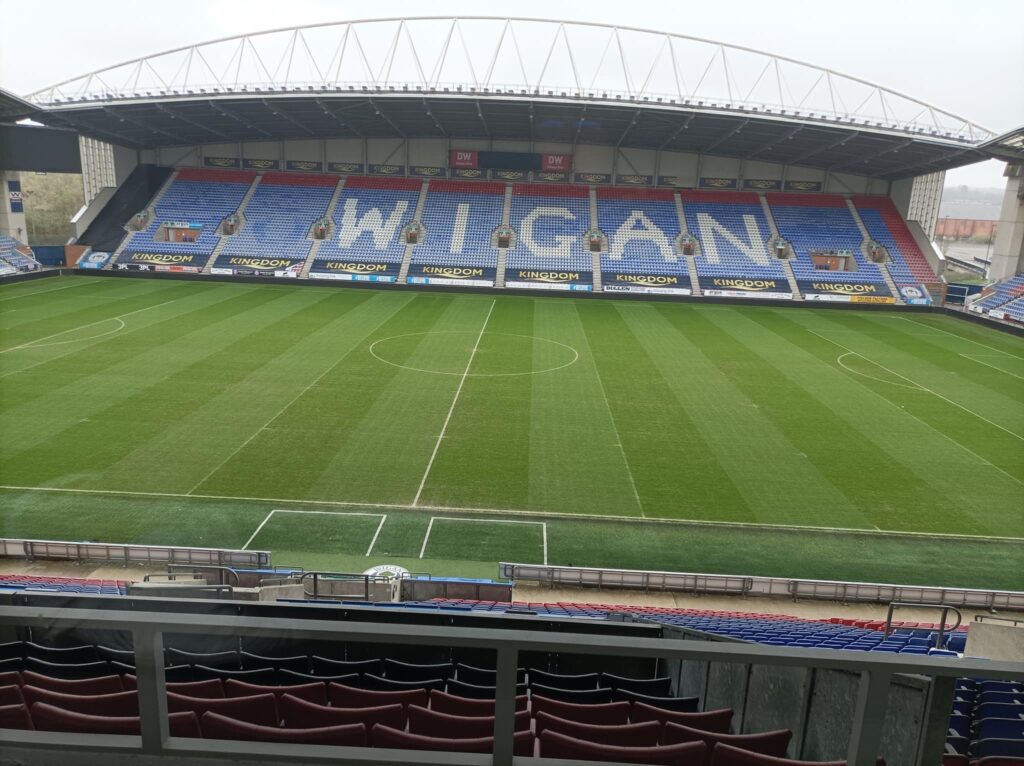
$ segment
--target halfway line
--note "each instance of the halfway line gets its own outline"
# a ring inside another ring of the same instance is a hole
[[[494,298],[488,311],[475,343],[440,432],[438,436],[431,455],[415,496],[412,502],[413,508],[417,505],[443,438],[459,398],[481,340],[496,302]]]

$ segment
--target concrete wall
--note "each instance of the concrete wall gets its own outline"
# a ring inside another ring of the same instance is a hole
[[[1002,279],[1024,271],[1024,163],[1008,165],[1006,172],[1007,182],[999,218],[999,225],[994,244],[989,277],[993,279]]]
[[[333,162],[372,164],[447,166],[450,149],[486,150],[569,154],[573,155],[573,171],[586,173],[660,175],[680,177],[686,186],[697,186],[700,177],[748,178],[820,182],[826,192],[844,194],[886,194],[889,188],[888,181],[847,173],[830,173],[824,169],[796,166],[785,166],[760,159],[748,161],[733,157],[581,144],[517,141],[490,141],[486,139],[425,139],[374,138],[370,139],[315,139],[271,142],[267,141],[153,149],[139,153],[140,161],[165,166],[202,166],[204,156],[279,160],[282,168],[287,160],[317,161],[324,163]]]
[[[27,243],[27,227],[25,212],[11,212],[11,202],[8,187],[8,181],[20,181],[21,175],[16,171],[0,171],[0,191],[2,191],[3,199],[0,203],[0,234],[6,235],[23,243]]]
[[[739,663],[667,661],[661,664],[663,672],[672,678],[676,695],[701,697],[701,710],[734,709],[733,733],[741,733],[786,729],[793,731],[788,757],[811,761],[842,760],[846,758],[860,679],[858,675],[843,671]],[[914,766],[938,762],[948,714],[948,703],[937,721],[940,737],[926,742],[927,726],[931,712],[933,682],[925,677],[898,676],[894,678],[890,688],[880,751],[889,766]],[[707,640],[688,631],[666,627],[664,636],[675,639]]]
[[[1007,661],[1024,662],[1024,622],[1017,625],[1009,623],[978,621],[971,623],[965,652],[968,656]]]

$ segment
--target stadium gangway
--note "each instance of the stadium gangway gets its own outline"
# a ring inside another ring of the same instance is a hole
[[[0,556],[26,559],[32,561],[39,559],[85,561],[101,561],[127,564],[178,564],[251,567],[269,566],[271,553],[266,551],[128,544],[62,541],[9,538],[0,538]]]
[[[933,678],[923,740],[931,745],[918,751],[917,766],[933,766],[941,753],[957,678],[1024,680],[1022,663],[793,648],[755,644],[618,636],[614,642],[599,634],[553,634],[549,632],[416,624],[244,617],[219,614],[136,612],[113,609],[64,608],[4,605],[0,607],[0,629],[17,627],[131,631],[133,640],[140,710],[140,736],[4,730],[4,750],[75,752],[76,764],[103,764],[112,756],[144,757],[185,764],[196,758],[231,760],[267,760],[279,763],[372,764],[379,766],[459,764],[466,766],[543,766],[544,760],[513,756],[515,694],[520,653],[533,652],[749,664],[772,667],[833,669],[855,674],[858,679],[847,756],[850,766],[875,766],[887,713],[890,686],[899,673]],[[483,649],[496,653],[496,699],[493,755],[298,745],[170,737],[163,661],[164,633],[210,636],[253,636],[308,641],[333,641]]]
[[[978,589],[766,577],[749,575],[730,575],[554,566],[501,562],[499,566],[499,576],[510,580],[535,582],[553,587],[558,586],[716,594],[747,596],[790,596],[793,600],[806,599],[864,603],[887,604],[892,602],[911,601],[928,606],[950,605],[960,608],[1024,611],[1024,592]]]

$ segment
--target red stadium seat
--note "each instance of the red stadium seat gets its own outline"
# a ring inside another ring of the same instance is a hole
[[[788,729],[746,734],[727,734],[705,731],[671,722],[667,722],[661,739],[664,744],[671,744],[697,742],[704,742],[710,749],[721,743],[744,749],[755,753],[777,757],[785,757],[793,733]]]
[[[88,714],[118,717],[139,715],[138,696],[136,691],[119,692],[101,695],[79,695],[62,693],[24,685],[22,692],[25,702],[29,707],[36,702],[41,702],[70,711]]]
[[[541,757],[599,761],[624,762],[642,764],[662,764],[666,766],[703,766],[707,756],[707,746],[702,743],[694,743],[649,747],[621,747],[604,744],[593,743],[547,730],[539,736]]]
[[[709,732],[728,733],[733,715],[732,709],[723,709],[698,713],[686,713],[666,710],[641,703],[633,702],[629,720],[634,723],[649,721],[672,722]]]
[[[458,739],[488,737],[493,735],[495,723],[495,716],[471,716],[453,715],[417,706],[408,706],[409,733]],[[515,714],[515,731],[525,731],[530,729],[530,715],[528,711],[520,711]]]
[[[574,738],[596,743],[627,747],[649,747],[659,744],[663,725],[655,721],[641,723],[617,725],[596,725],[562,719],[541,711],[536,717],[536,726],[535,731],[538,736],[548,729]]]
[[[124,691],[121,676],[114,675],[78,680],[70,680],[54,678],[30,671],[25,671],[22,675],[22,684],[69,694],[106,694]]]
[[[28,707],[24,704],[0,705],[0,729],[34,730],[34,728]]]
[[[342,708],[316,704],[287,694],[279,698],[279,711],[286,728],[321,727],[362,723],[369,728],[378,723],[397,728],[404,728],[406,724],[406,710],[401,704],[393,704],[376,707]]]
[[[726,744],[716,744],[710,762],[714,766],[847,766],[846,760],[823,762],[815,762],[801,761],[761,754]],[[884,758],[878,758],[875,766],[885,766]],[[989,766],[1013,766],[1010,764],[992,764]]]
[[[16,671],[9,672],[0,672],[0,686],[15,685],[20,686],[22,683],[21,673]]]
[[[453,715],[478,716],[493,715],[495,708],[495,700],[466,698],[433,689],[430,694],[430,709],[435,711]],[[528,704],[528,699],[526,695],[517,695],[515,705],[516,712],[527,710]]]
[[[415,689],[400,691],[383,691],[359,689],[331,682],[328,687],[328,697],[332,706],[353,708],[364,707],[377,707],[396,703],[405,706],[413,704],[426,706],[429,692],[425,689]]]
[[[140,731],[140,720],[138,716],[116,717],[90,715],[68,711],[45,703],[37,702],[31,706],[30,712],[34,726],[37,730],[83,733],[96,733],[138,735]],[[169,715],[169,727],[171,736],[196,738],[201,736],[198,719],[193,712],[182,712]]]
[[[165,685],[166,691],[186,696],[211,699],[225,697],[224,683],[219,679],[209,679],[203,681],[171,683]],[[128,676],[122,676],[123,681]]]
[[[541,712],[546,712],[561,719],[597,725],[621,725],[629,723],[630,709],[630,703],[624,702],[597,704],[579,704],[549,699],[535,694],[531,700],[532,711],[534,718]]]
[[[205,739],[216,739],[295,743],[340,746],[366,746],[366,728],[362,723],[314,728],[284,729],[273,726],[263,726],[234,719],[211,711],[206,711],[200,720]]]
[[[277,726],[280,720],[277,710],[276,699],[273,694],[262,694],[246,697],[224,698],[220,699],[193,697],[172,693],[167,693],[167,708],[170,713],[191,711],[201,718],[205,712],[212,711],[242,721],[263,726]]]
[[[370,740],[373,747],[438,751],[489,753],[493,751],[493,737],[487,737],[463,739],[435,737],[414,734],[377,724],[370,731]],[[515,734],[513,749],[515,756],[533,756],[534,738],[532,732],[522,731]]]
[[[20,686],[12,684],[0,686],[0,706],[4,706],[22,704],[25,702]]]
[[[321,705],[327,705],[326,683],[317,683],[277,686],[252,684],[234,679],[229,679],[224,682],[225,697],[234,697],[251,696],[257,694],[273,693],[280,700],[283,695],[288,695]]]

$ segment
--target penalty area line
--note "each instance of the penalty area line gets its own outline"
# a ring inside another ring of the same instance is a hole
[[[547,522],[504,519],[479,519],[454,517],[432,516],[428,524],[419,555],[420,560],[424,558],[425,553],[435,521],[443,521],[477,523],[502,524],[540,525],[542,534],[543,565],[548,566],[548,547]]]
[[[636,524],[676,526],[696,526],[806,532],[863,534],[892,537],[917,537],[974,541],[1024,542],[1024,537],[983,535],[895,530],[883,530],[879,532],[867,527],[862,528],[706,520],[700,519],[664,518],[576,513],[522,509],[506,509],[490,507],[456,506],[435,506],[386,503],[217,495],[55,487],[34,487],[15,485],[0,485],[0,490],[54,493],[85,494],[119,497],[138,497],[273,503],[336,507],[341,508],[376,508],[400,511],[460,513],[482,515],[496,515],[545,518],[562,522],[574,520],[625,522]],[[344,515],[345,511],[319,511],[319,513]]]
[[[273,509],[266,516],[243,546],[241,550],[246,550],[270,520],[274,514],[298,514],[307,515],[350,516],[381,518],[377,527],[365,554],[368,558],[375,546],[387,518],[387,514],[357,512],[284,509]]]

